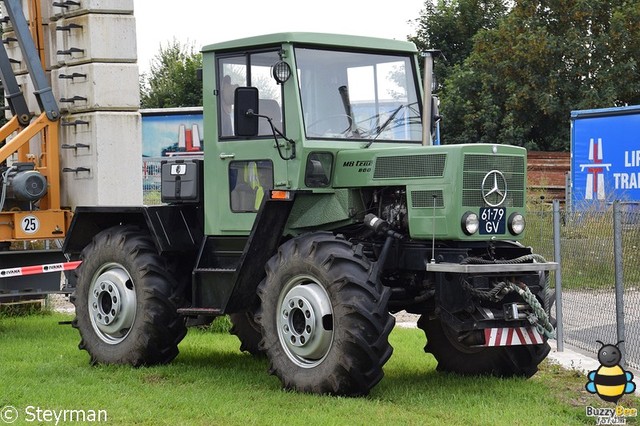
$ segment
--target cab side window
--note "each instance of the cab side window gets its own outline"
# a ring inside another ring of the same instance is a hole
[[[219,121],[219,135],[222,137],[230,137],[234,136],[233,123],[233,106],[235,89],[240,86],[247,86],[247,76],[246,57],[244,55],[224,58],[219,61],[219,75],[221,78],[218,85],[219,89],[219,112],[220,116]]]
[[[273,188],[273,163],[269,160],[258,160],[254,161],[232,161],[229,166],[230,202],[232,212],[257,212],[264,198],[266,192]]]
[[[274,64],[280,60],[278,50],[224,56],[218,59],[218,74],[219,118],[219,135],[222,139],[234,137],[233,121],[234,101],[235,88],[251,86],[258,88],[259,92],[259,113],[270,117],[275,127],[284,132],[283,115],[282,88],[271,75],[271,70]],[[267,120],[259,119],[259,136],[272,136],[272,131]]]

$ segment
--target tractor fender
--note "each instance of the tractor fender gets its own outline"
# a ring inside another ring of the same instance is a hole
[[[99,232],[117,225],[134,225],[148,231],[159,253],[171,253],[197,251],[203,238],[203,216],[201,206],[190,204],[176,205],[140,206],[77,207],[70,225],[63,247],[63,251],[68,257],[73,258],[77,257]]]

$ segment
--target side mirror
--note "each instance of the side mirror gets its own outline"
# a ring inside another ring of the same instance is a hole
[[[234,127],[236,136],[257,136],[259,128],[258,124],[259,104],[259,96],[258,89],[254,87],[239,87],[235,89],[234,98]]]

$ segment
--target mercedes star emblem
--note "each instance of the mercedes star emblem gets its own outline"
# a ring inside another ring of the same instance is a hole
[[[497,170],[490,170],[485,176],[482,182],[481,188],[484,201],[491,207],[496,207],[500,205],[505,201],[507,194],[507,183],[503,173]]]

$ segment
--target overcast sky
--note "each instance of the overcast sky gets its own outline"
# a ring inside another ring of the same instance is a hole
[[[198,51],[203,45],[249,36],[279,32],[300,31],[323,32],[360,35],[406,40],[407,36],[415,33],[414,24],[407,22],[417,19],[425,0],[319,0],[313,1],[291,0],[133,0],[137,27],[138,64],[141,72],[148,71],[150,61],[159,51],[161,44],[165,46],[174,38],[182,43],[193,44]]]

